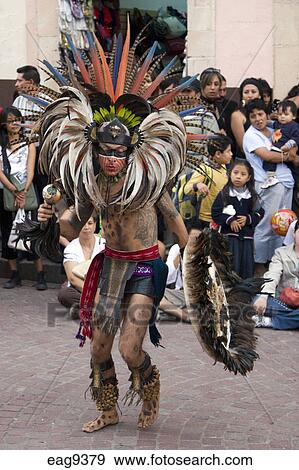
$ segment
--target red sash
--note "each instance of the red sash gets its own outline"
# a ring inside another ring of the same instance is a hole
[[[99,279],[103,264],[104,258],[106,256],[117,259],[127,261],[150,261],[159,258],[158,244],[156,245],[142,250],[127,252],[115,250],[107,246],[106,245],[105,250],[96,255],[92,261],[85,279],[80,301],[80,326],[76,338],[80,340],[80,347],[83,347],[87,337],[91,339],[92,337],[92,329],[91,320],[93,307]]]

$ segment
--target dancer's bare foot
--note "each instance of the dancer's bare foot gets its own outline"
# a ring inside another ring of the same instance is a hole
[[[143,402],[142,409],[139,415],[138,422],[138,428],[144,429],[150,427],[157,420],[159,413],[159,395],[158,397],[150,401],[145,401]]]
[[[119,421],[119,417],[116,408],[112,408],[112,409],[108,411],[104,411],[98,418],[92,421],[88,422],[83,425],[82,430],[89,433],[99,430],[107,426],[117,424]]]

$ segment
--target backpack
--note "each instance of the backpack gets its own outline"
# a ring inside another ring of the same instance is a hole
[[[198,224],[200,209],[200,200],[197,195],[186,195],[184,192],[186,184],[189,182],[195,171],[191,171],[191,172],[181,175],[173,189],[173,201],[176,208],[182,217],[188,231]],[[211,179],[206,176],[203,182],[205,184],[210,188],[212,183]]]

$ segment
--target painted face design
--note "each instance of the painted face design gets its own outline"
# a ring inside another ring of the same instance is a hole
[[[102,170],[105,175],[111,177],[116,176],[126,167],[127,163],[127,148],[126,146],[110,144],[106,144],[102,143],[100,147],[99,152],[99,163]]]
[[[105,156],[99,155],[99,163],[102,170],[105,175],[111,177],[116,176],[126,167],[127,163],[127,162],[126,158],[119,158],[112,156]]]

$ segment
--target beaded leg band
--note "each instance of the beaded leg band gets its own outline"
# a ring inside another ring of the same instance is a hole
[[[150,401],[159,397],[160,391],[160,375],[159,371],[155,365],[152,367],[150,357],[146,352],[145,354],[145,358],[143,362],[139,367],[135,368],[130,368],[131,372],[131,375],[129,379],[131,385],[123,400],[125,404],[130,405],[134,403],[136,406],[142,401]]]
[[[116,406],[118,400],[119,394],[118,388],[117,386],[118,382],[115,373],[109,378],[104,378],[103,373],[110,369],[114,368],[114,363],[111,357],[109,360],[103,363],[95,363],[91,361],[92,372],[91,375],[92,381],[90,386],[90,390],[92,398],[96,402],[96,406],[98,411],[107,411]]]

